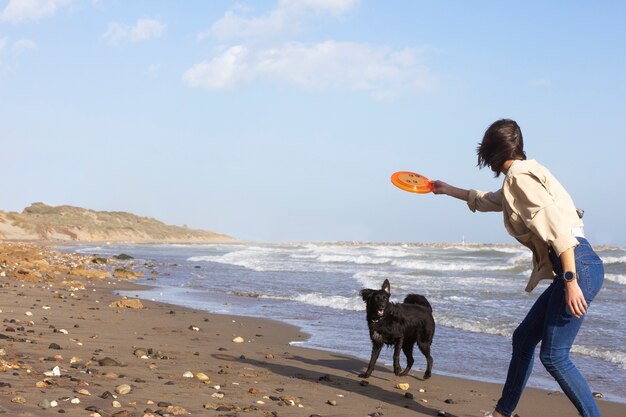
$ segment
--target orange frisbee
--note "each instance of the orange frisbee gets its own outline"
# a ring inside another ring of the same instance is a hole
[[[421,194],[429,193],[433,191],[434,187],[429,179],[417,173],[404,171],[400,171],[392,174],[391,181],[397,187],[405,191]]]

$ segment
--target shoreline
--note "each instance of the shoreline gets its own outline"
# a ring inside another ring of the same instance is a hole
[[[235,313],[222,313],[191,307],[187,307],[181,304],[171,303],[167,303],[178,307],[195,309],[210,314],[225,315],[231,317],[256,318],[294,327],[299,330],[299,334],[308,335],[307,339],[290,341],[290,345],[306,349],[318,350],[332,354],[340,355],[352,358],[363,363],[363,371],[367,366],[369,360],[370,344],[362,344],[363,350],[367,355],[362,356],[330,349],[325,349],[309,342],[310,337],[304,329],[296,324],[278,319],[270,319],[262,318],[258,316]],[[494,384],[501,387],[503,385],[506,369],[505,367],[502,373],[497,374],[500,377],[491,379],[484,377],[467,375],[434,369],[433,373],[441,376],[458,379],[483,383]],[[122,291],[122,295],[159,302],[164,302],[154,298],[154,290],[158,290],[160,287],[146,283],[138,284],[144,287],[136,290],[138,291]],[[547,392],[554,392],[558,390],[557,382],[552,380],[549,374],[545,372],[543,383],[545,385],[527,385],[527,387]],[[602,391],[601,394],[604,401],[626,405],[626,398],[622,398]],[[391,363],[384,360],[389,358],[384,358],[382,353],[376,365],[391,371],[392,367]],[[418,361],[411,371],[412,374],[419,375],[419,361],[422,357],[418,357]],[[359,343],[370,343],[366,335],[364,339],[359,341]],[[393,350],[391,346],[384,347],[390,352]],[[553,383],[554,387],[546,386]],[[401,361],[405,359],[402,355]],[[544,371],[542,367],[540,372]],[[536,368],[540,368],[540,364]],[[601,392],[593,391],[595,393]]]
[[[142,299],[142,309],[108,307],[122,298],[116,292],[154,288],[115,278],[97,280],[53,271],[47,271],[37,280],[19,281],[8,273],[0,279],[0,301],[0,348],[5,350],[2,360],[4,372],[0,372],[0,414],[27,416],[47,415],[61,411],[70,416],[93,416],[97,409],[100,415],[120,417],[161,415],[288,416],[407,416],[411,415],[482,416],[483,411],[491,411],[502,385],[436,374],[428,381],[421,381],[421,371],[414,368],[409,377],[395,377],[389,367],[378,366],[366,386],[357,375],[367,366],[366,361],[351,356],[289,344],[307,337],[301,330],[291,325],[267,319],[216,314]],[[530,388],[525,393],[516,412],[522,416],[576,416],[577,412],[563,394]],[[605,417],[626,415],[626,404],[598,400]],[[62,254],[60,264],[90,262],[90,255]],[[41,247],[30,246],[26,256],[32,265]],[[61,375],[45,377],[55,366],[59,366]],[[131,391],[120,395],[114,391],[127,384]],[[111,358],[120,366],[100,364],[107,357]],[[411,386],[406,392],[395,387],[400,382]],[[42,408],[46,402],[57,402],[55,407]],[[211,382],[202,381],[197,373],[203,373]],[[236,337],[243,337],[243,343],[234,343]],[[191,372],[191,378],[184,377],[185,372]],[[29,272],[23,263],[21,271]]]

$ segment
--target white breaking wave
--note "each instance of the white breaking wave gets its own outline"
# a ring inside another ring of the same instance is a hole
[[[400,258],[410,256],[415,256],[417,253],[413,250],[414,251],[409,251],[403,248],[391,247],[385,247],[382,246],[378,247],[371,247],[374,251],[376,256],[380,257],[389,258]]]
[[[445,297],[446,300],[456,302],[472,302],[476,301],[476,299],[472,297],[462,296],[448,296],[450,297]]]
[[[294,259],[315,259],[319,256],[315,254],[291,254],[290,257]]]
[[[626,276],[622,275],[612,274],[607,274],[609,273],[605,274],[605,279],[609,281],[617,283],[622,285],[626,285]]]
[[[364,288],[380,288],[385,279],[389,279],[391,275],[387,272],[377,271],[362,271],[354,274],[353,277]]]
[[[391,263],[391,259],[387,258],[380,258],[370,257],[362,255],[357,256],[335,255],[321,255],[318,257],[318,261],[324,263],[343,263],[366,264],[370,264],[374,265],[385,264]]]
[[[465,331],[476,333],[483,333],[511,337],[513,333],[514,328],[506,324],[494,325],[486,323],[474,322],[459,318],[453,317],[444,317],[435,315],[435,320],[438,325],[459,329]]]
[[[365,308],[363,301],[358,297],[330,296],[318,293],[311,293],[309,294],[302,294],[294,297],[294,300],[303,303],[323,307],[329,307],[335,309],[357,311],[363,311]]]
[[[617,257],[613,257],[609,256],[610,257],[601,257],[602,260],[604,264],[605,264],[626,263],[626,256]]]
[[[242,250],[237,250],[221,255],[214,255],[196,256],[186,259],[191,262],[211,262],[239,266],[259,272],[272,271],[286,271],[291,270],[292,265],[280,259],[279,255],[283,255],[292,251],[290,249],[273,247],[251,246]]]
[[[579,354],[592,357],[601,359],[608,362],[616,364],[621,370],[626,370],[626,354],[625,352],[605,350],[578,345],[573,345],[571,351]]]
[[[259,298],[301,302],[305,304],[341,310],[360,311],[366,310],[364,304],[360,297],[356,296],[352,297],[338,296],[330,296],[326,294],[318,293],[309,293],[295,296],[261,294],[257,296]]]
[[[220,256],[197,256],[188,258],[187,260],[193,262],[212,262],[239,266],[260,272],[265,271],[265,264],[258,259],[254,259],[249,257],[241,256],[243,251],[239,251]]]
[[[521,248],[501,246],[484,245],[480,246],[466,245],[467,246],[459,245],[444,247],[445,250],[457,250],[467,252],[485,252],[489,251],[514,254],[512,253],[528,252],[525,248],[519,247]]]
[[[97,253],[97,252],[102,250],[103,248],[100,246],[95,246],[93,247],[88,247],[78,248],[74,250],[75,252],[80,253]]]
[[[521,264],[532,263],[532,254],[529,252],[523,252],[525,253],[521,253],[507,261],[509,263],[518,265]]]
[[[426,260],[395,260],[391,262],[391,264],[400,268],[418,270],[452,271],[501,271],[510,269],[512,267],[508,264],[502,265],[487,265],[463,263],[439,263]]]

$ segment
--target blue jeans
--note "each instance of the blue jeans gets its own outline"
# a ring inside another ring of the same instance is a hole
[[[577,318],[570,313],[565,304],[565,292],[561,262],[555,255],[551,254],[554,271],[558,276],[539,297],[513,335],[513,352],[506,380],[501,397],[496,406],[496,411],[505,416],[510,416],[516,407],[532,370],[535,347],[541,341],[540,358],[542,363],[583,417],[602,417],[590,389],[584,378],[569,358],[569,352],[585,317]],[[586,239],[578,238],[580,244],[575,248],[576,270],[579,275],[578,283],[589,306],[601,288],[604,280],[604,268],[602,262]]]

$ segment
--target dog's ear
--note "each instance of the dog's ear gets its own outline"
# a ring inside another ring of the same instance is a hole
[[[382,286],[382,290],[386,292],[388,294],[390,294],[390,284],[388,280],[386,278]]]
[[[361,295],[364,301],[368,301],[368,300],[375,291],[376,290],[368,289],[364,289],[360,291],[360,295]]]

